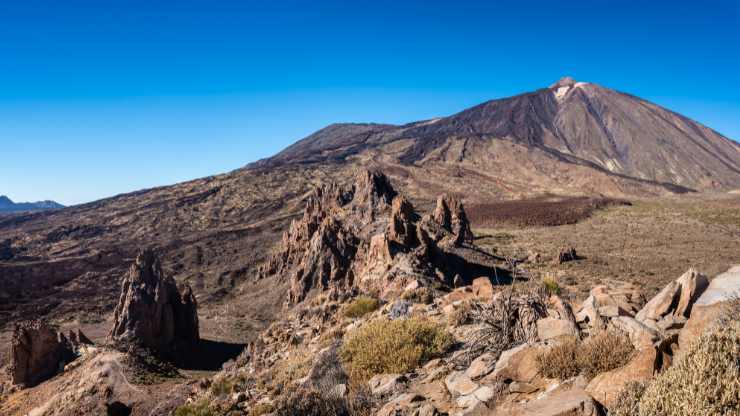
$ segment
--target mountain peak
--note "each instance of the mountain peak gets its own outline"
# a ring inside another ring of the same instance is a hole
[[[551,89],[563,87],[571,87],[575,85],[576,85],[577,81],[571,77],[569,76],[564,76],[554,83],[549,86]]]

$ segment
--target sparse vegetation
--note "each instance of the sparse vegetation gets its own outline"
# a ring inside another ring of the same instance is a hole
[[[390,320],[383,318],[368,323],[349,334],[340,352],[341,359],[351,379],[356,380],[366,380],[377,374],[390,373],[405,373],[448,350],[454,342],[453,337],[440,325],[430,321],[418,318],[412,318],[404,320]]]
[[[349,318],[357,318],[361,317],[378,309],[380,305],[378,300],[374,298],[367,296],[359,296],[348,305],[344,311],[344,315]]]
[[[618,368],[626,364],[632,356],[634,349],[628,338],[622,334],[612,331],[602,331],[580,342],[574,338],[569,339],[541,354],[537,358],[538,369],[545,377],[563,380],[581,374],[590,379],[597,374]]]
[[[454,309],[452,313],[448,317],[448,324],[455,327],[468,323],[471,319],[471,314],[472,306],[470,302],[464,302]]]
[[[639,403],[649,383],[643,382],[632,381],[627,383],[617,396],[615,402],[609,410],[609,416],[639,416]]]
[[[427,287],[420,287],[415,289],[404,292],[401,299],[407,300],[413,303],[429,304],[433,302],[434,298],[434,294],[433,290]]]
[[[546,290],[550,295],[558,295],[562,292],[559,284],[556,279],[551,276],[545,276],[542,280],[542,284]]]
[[[336,394],[333,390],[321,390],[310,388],[303,388],[291,392],[281,397],[275,406],[274,415],[279,416],[293,416],[297,415],[308,416],[368,416],[372,415],[373,403],[371,395],[364,390],[351,390],[345,395]]]
[[[680,360],[659,376],[654,381],[645,391],[639,405],[639,416],[736,415],[740,413],[740,356],[740,326],[736,322],[727,326],[718,326],[700,338]]]
[[[192,404],[188,404],[181,406],[174,411],[174,416],[216,416],[216,414],[209,408],[209,404],[207,400],[201,400]]]
[[[274,405],[267,403],[258,403],[251,408],[249,412],[249,416],[260,416],[265,415],[271,413],[275,410]]]

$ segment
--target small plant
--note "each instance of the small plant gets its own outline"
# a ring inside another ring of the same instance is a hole
[[[448,317],[448,324],[454,327],[460,326],[465,324],[471,321],[471,314],[472,306],[470,302],[464,302],[457,307],[456,307]]]
[[[345,395],[335,394],[332,389],[322,390],[311,388],[302,388],[290,392],[282,396],[275,406],[274,415],[279,416],[370,416],[374,405],[371,395],[366,390],[352,389]]]
[[[249,416],[262,416],[271,413],[275,410],[273,405],[269,403],[258,403],[251,408],[249,412]]]
[[[404,320],[390,320],[383,318],[368,323],[350,333],[340,351],[340,357],[351,379],[361,382],[367,380],[376,374],[393,373],[404,373],[418,367],[427,361],[440,355],[449,349],[454,341],[452,336],[440,325],[430,321],[418,318],[411,318]]]
[[[429,304],[433,302],[434,298],[434,293],[432,289],[425,287],[421,287],[403,292],[402,299],[409,301],[413,303]]]
[[[378,300],[374,298],[366,296],[359,296],[346,307],[344,311],[344,315],[349,318],[359,318],[378,309],[380,305]]]
[[[174,416],[215,416],[216,414],[209,408],[209,404],[206,400],[202,400],[196,403],[183,405],[177,408],[174,413]]]
[[[550,276],[545,276],[542,280],[542,284],[548,294],[553,295],[559,295],[561,292],[561,288],[559,284],[556,279]]]

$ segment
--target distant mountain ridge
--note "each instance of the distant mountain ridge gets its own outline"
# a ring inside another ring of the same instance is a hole
[[[16,203],[6,196],[4,195],[0,195],[0,212],[4,213],[17,212],[23,212],[40,211],[64,208],[65,206],[54,201],[48,200],[33,202],[24,202]]]

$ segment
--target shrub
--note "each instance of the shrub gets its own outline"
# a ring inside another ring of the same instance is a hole
[[[174,416],[215,416],[215,413],[210,409],[207,401],[203,400],[192,404],[187,404],[179,407],[174,411]]]
[[[303,388],[291,392],[281,397],[276,404],[274,415],[279,416],[363,416],[372,414],[373,402],[369,393],[363,390],[359,391],[351,390],[345,395],[334,394],[331,390],[320,390],[309,388]]]
[[[579,343],[576,339],[570,339],[537,356],[538,369],[545,377],[563,380],[583,373],[587,378],[592,378],[597,374],[618,368],[626,364],[632,356],[634,350],[628,338],[619,333],[612,331],[602,331]]]
[[[404,292],[402,296],[402,299],[409,301],[413,303],[429,304],[433,302],[434,298],[434,293],[432,289],[425,287],[420,287],[415,289]]]
[[[540,373],[547,378],[553,378],[563,380],[577,375],[581,372],[578,364],[577,357],[579,344],[575,338],[571,338],[538,355],[536,358],[537,366]]]
[[[352,379],[358,381],[364,381],[377,374],[392,373],[405,373],[419,366],[425,362],[447,351],[453,343],[453,338],[442,326],[427,320],[416,318],[412,318],[405,320],[390,320],[382,318],[366,324],[350,333],[340,351],[340,356],[345,368]]]
[[[559,284],[553,277],[547,276],[542,279],[542,284],[548,294],[553,295],[559,295],[561,291]]]
[[[271,413],[275,410],[273,405],[269,403],[259,403],[250,408],[249,416],[260,416],[265,415]]]
[[[472,307],[469,302],[463,302],[459,307],[455,308],[452,312],[448,317],[448,324],[456,327],[468,323],[471,319],[471,313]]]
[[[600,373],[612,370],[621,367],[629,362],[634,352],[634,348],[628,337],[621,333],[615,331],[608,330],[601,331],[586,339],[580,346],[577,353],[578,366],[585,376],[589,379]]]
[[[361,317],[378,309],[379,305],[379,301],[377,299],[366,296],[359,296],[353,301],[345,308],[344,315],[349,318],[357,318]]]
[[[639,402],[648,384],[647,382],[629,381],[620,392],[609,410],[609,416],[639,416]]]
[[[646,390],[639,404],[639,415],[644,416],[733,415],[740,413],[740,349],[740,327],[736,322],[729,325],[716,327],[701,337],[680,360],[659,376],[654,381]]]

